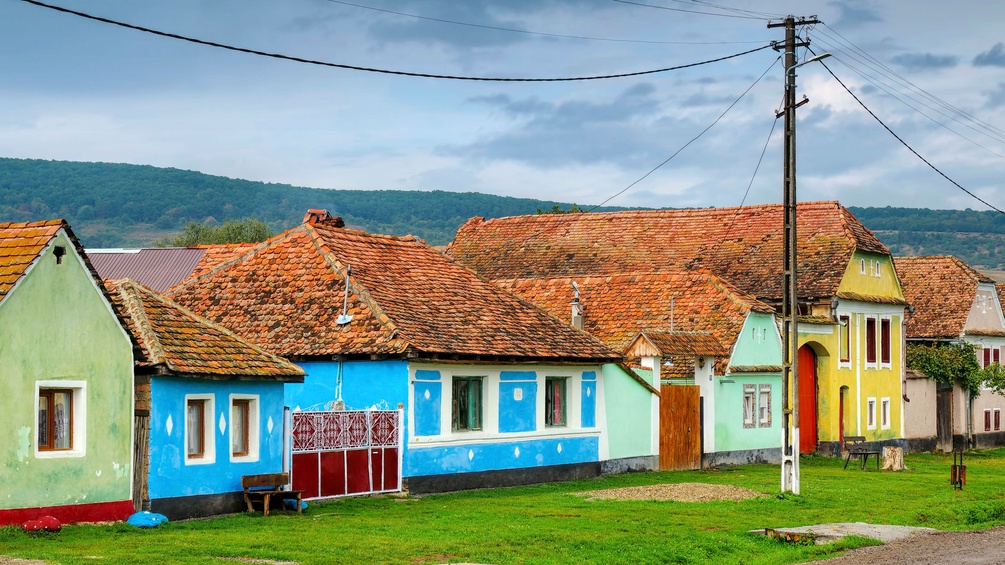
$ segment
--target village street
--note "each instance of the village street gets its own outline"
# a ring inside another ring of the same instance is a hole
[[[853,550],[842,556],[826,560],[827,564],[866,563],[873,565],[941,564],[948,563],[958,565],[998,564],[1005,561],[1005,525],[987,530],[959,532],[943,532],[917,535],[905,540],[882,545]]]

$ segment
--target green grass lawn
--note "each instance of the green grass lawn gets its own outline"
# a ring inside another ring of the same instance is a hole
[[[856,538],[824,546],[788,544],[748,533],[748,529],[856,521],[953,529],[977,529],[1005,523],[1005,449],[967,455],[968,483],[961,492],[949,486],[950,455],[912,454],[905,459],[909,470],[897,473],[844,469],[838,459],[811,457],[802,459],[802,495],[778,496],[779,470],[778,466],[746,466],[708,471],[639,473],[528,487],[473,491],[416,498],[376,497],[313,502],[305,513],[277,512],[265,519],[258,513],[168,524],[148,531],[119,524],[108,526],[67,526],[58,534],[28,535],[13,527],[0,528],[0,554],[59,563],[239,563],[254,559],[307,563],[427,563],[472,562],[496,564],[519,563],[792,563],[824,558],[871,541]],[[768,497],[737,502],[680,502],[589,500],[570,494],[586,490],[678,482],[699,482],[734,485],[772,494]]]

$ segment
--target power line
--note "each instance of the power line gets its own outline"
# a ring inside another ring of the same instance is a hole
[[[701,0],[671,0],[682,4],[698,4],[726,11],[730,11],[739,14],[743,14],[766,20],[779,19],[783,18],[786,14],[773,13],[749,10],[742,9],[720,5]]]
[[[567,82],[621,78],[654,74],[698,66],[735,58],[769,48],[770,44],[735,54],[699,62],[652,70],[618,74],[577,77],[549,78],[513,78],[477,77],[408,72],[374,68],[327,62],[233,46],[160,31],[117,21],[33,0],[20,0],[23,2],[96,21],[160,36],[233,51],[283,60],[328,67],[412,77],[470,81],[501,82]]]
[[[701,42],[667,41],[609,38],[558,34],[517,29],[444,19],[408,13],[359,4],[340,0],[326,0],[329,2],[369,10],[401,16],[442,23],[508,32],[557,38],[607,42],[635,43],[640,44],[689,45],[749,44],[760,43],[756,41],[734,42]]]
[[[692,143],[698,139],[714,126],[764,77],[771,68],[773,68],[781,57],[777,57],[762,74],[708,126],[694,137],[678,149],[670,156],[644,175],[604,201],[586,211],[591,212],[624,193],[659,169],[671,160]]]
[[[861,54],[866,60],[873,62],[869,66],[877,69],[880,74],[884,72],[911,90],[916,91],[926,98],[952,112],[965,117],[983,129],[1003,135],[1005,134],[1002,130],[950,104],[931,94],[896,72],[846,38],[831,27],[824,24],[826,30],[820,30],[825,35],[831,37],[832,41],[846,45],[854,52]]]
[[[1000,213],[1005,214],[1005,212],[986,201],[964,187],[944,173],[921,155],[908,144],[888,126],[851,91],[834,73],[822,60],[821,63],[828,72],[874,119],[906,148],[938,174],[970,196],[988,207]]]
[[[866,72],[838,56],[834,58],[886,94],[932,122],[964,140],[1000,158],[1005,159],[1004,155],[964,135],[926,113],[903,98],[894,91],[894,87],[883,81],[870,76]],[[920,105],[979,134],[1001,143],[1005,143],[1005,138],[980,130],[951,114],[943,111],[913,96],[909,93],[903,93],[907,98]],[[817,40],[830,51],[832,46],[827,41]]]
[[[739,205],[731,218],[729,223],[723,233],[723,236],[718,240],[714,249],[711,254],[715,256],[724,241],[728,238],[734,223],[744,205],[762,162],[776,125],[778,121],[777,117],[772,119],[772,124],[756,165],[750,180]],[[782,105],[784,105],[784,98]]]
[[[726,14],[700,11],[649,4],[627,0],[611,0],[620,3],[664,10],[679,12],[722,17],[745,19],[764,20],[770,18],[736,14]]]

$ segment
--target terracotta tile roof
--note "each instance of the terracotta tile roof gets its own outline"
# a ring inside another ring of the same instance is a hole
[[[30,266],[46,247],[59,230],[64,229],[68,230],[68,226],[63,219],[21,223],[0,222],[0,302],[8,294],[26,272]],[[72,240],[76,245],[76,238],[68,232]]]
[[[658,331],[648,330],[640,332],[639,336],[647,340],[664,356],[673,355],[706,356],[722,357],[728,355],[728,350],[708,331]]]
[[[550,317],[538,309],[482,279],[415,238],[374,235],[338,227],[338,219],[316,213],[306,223],[270,239],[236,261],[225,263],[172,289],[169,294],[176,301],[229,328],[266,349],[287,356],[378,355],[433,357],[452,356],[594,362],[620,360],[621,356],[593,338]],[[350,269],[348,312],[354,319],[343,327],[336,323],[343,306],[344,279]]]
[[[688,271],[679,269],[672,272],[588,277],[563,277],[501,281],[496,283],[544,309],[553,316],[571,324],[571,303],[574,297],[573,281],[579,286],[584,311],[584,330],[621,352],[642,331],[667,332],[672,331],[708,331],[728,350],[732,347],[749,311],[772,313],[774,309],[706,271]]]
[[[906,323],[907,338],[958,338],[963,334],[970,311],[977,294],[978,283],[995,283],[992,279],[970,267],[954,256],[916,256],[912,257],[895,257],[894,264],[902,285],[905,298],[916,309]]]
[[[143,355],[136,358],[137,367],[148,367],[161,374],[207,378],[247,378],[277,380],[285,382],[303,382],[304,371],[299,367],[251,344],[227,330],[192,313],[141,284],[127,279],[104,283],[115,309],[140,347]]]
[[[780,300],[782,295],[783,206],[777,204],[746,207],[566,214],[544,214],[493,219],[473,218],[460,227],[447,253],[491,280],[649,272],[660,272],[674,267],[705,268],[761,299]],[[802,298],[834,296],[854,250],[889,255],[887,248],[844,207],[832,201],[798,203],[797,217],[799,288]]]
[[[190,274],[191,277],[198,277],[225,263],[235,260],[257,247],[261,243],[237,243],[233,244],[198,245],[190,247],[194,249],[200,249],[204,251],[198,263]]]

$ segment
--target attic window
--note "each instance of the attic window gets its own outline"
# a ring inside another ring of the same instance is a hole
[[[61,264],[63,256],[66,254],[66,250],[64,246],[55,246],[53,253],[56,259],[56,264]]]

